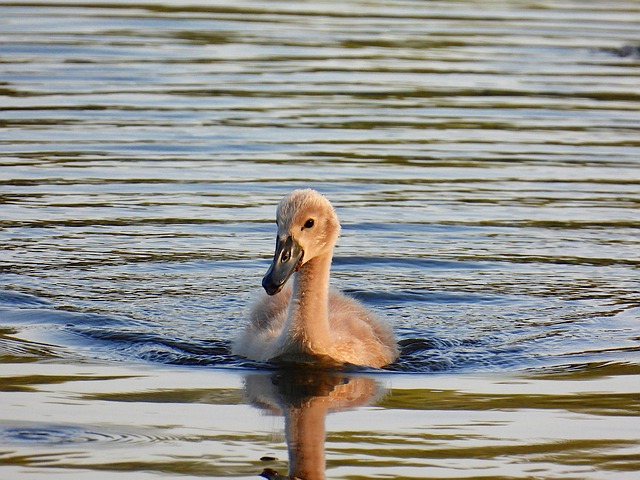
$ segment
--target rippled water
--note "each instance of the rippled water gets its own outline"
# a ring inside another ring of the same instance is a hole
[[[0,465],[11,478],[37,478],[49,468],[70,477],[110,478],[123,470],[134,478],[157,478],[158,474],[254,478],[264,467],[287,468],[258,461],[265,449],[284,448],[284,441],[263,436],[283,426],[266,420],[251,404],[249,376],[261,367],[231,356],[227,347],[242,327],[272,253],[275,204],[292,188],[312,186],[332,200],[344,226],[333,267],[333,284],[359,298],[395,326],[403,352],[398,362],[372,377],[377,393],[327,416],[327,477],[464,478],[632,478],[638,471],[637,412],[640,387],[640,53],[638,49],[639,4],[631,1],[449,2],[390,1],[370,2],[208,1],[178,2],[150,0],[101,3],[0,1],[0,351],[3,406],[12,405],[0,417]],[[339,393],[343,384],[361,390],[359,376],[327,381]],[[118,447],[140,442],[139,456]],[[158,420],[146,417],[149,404]]]

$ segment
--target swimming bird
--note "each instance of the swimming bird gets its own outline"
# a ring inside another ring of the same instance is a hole
[[[272,263],[262,281],[265,292],[252,309],[249,323],[232,348],[233,353],[253,360],[289,363],[334,364],[351,364],[363,366],[381,367],[394,361],[398,354],[395,338],[390,327],[376,318],[369,310],[355,300],[329,287],[330,269],[334,249],[340,230],[339,220],[330,202],[314,189],[295,190],[283,198],[277,207],[276,218],[277,229],[276,248]],[[286,284],[293,276],[292,287]]]

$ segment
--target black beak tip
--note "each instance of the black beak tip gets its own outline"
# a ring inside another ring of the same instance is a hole
[[[272,282],[272,280],[269,275],[266,275],[262,280],[262,285],[264,289],[268,295],[272,296],[280,292],[283,286],[282,284],[276,284]]]
[[[280,292],[292,274],[296,272],[300,267],[304,252],[300,246],[290,235],[285,240],[277,239],[276,249],[273,260],[268,270],[262,280],[262,285],[268,295],[273,296]]]

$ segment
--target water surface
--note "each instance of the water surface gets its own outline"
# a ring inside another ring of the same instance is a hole
[[[637,35],[640,13],[637,2],[563,1],[520,2],[316,1],[163,2],[142,0],[101,3],[0,1],[0,356],[1,360],[0,477],[26,479],[54,472],[65,478],[176,477],[254,478],[266,467],[285,473],[289,462],[283,428],[290,397],[256,403],[251,385],[271,382],[273,371],[229,355],[229,344],[241,329],[272,252],[275,204],[292,188],[315,187],[333,202],[344,226],[333,266],[333,284],[362,300],[394,326],[403,349],[400,359],[382,372],[363,372],[325,381],[307,392],[309,404],[338,402],[326,414],[326,478],[636,478],[638,471],[638,407],[640,387],[640,222],[640,60]],[[351,394],[352,403],[335,400],[344,390],[371,394]]]

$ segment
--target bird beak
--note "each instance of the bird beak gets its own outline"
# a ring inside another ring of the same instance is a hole
[[[268,295],[274,295],[278,293],[293,273],[297,271],[301,265],[304,252],[300,245],[289,235],[284,241],[278,236],[276,240],[276,247],[274,257],[272,263],[269,268],[262,281],[262,285]]]

